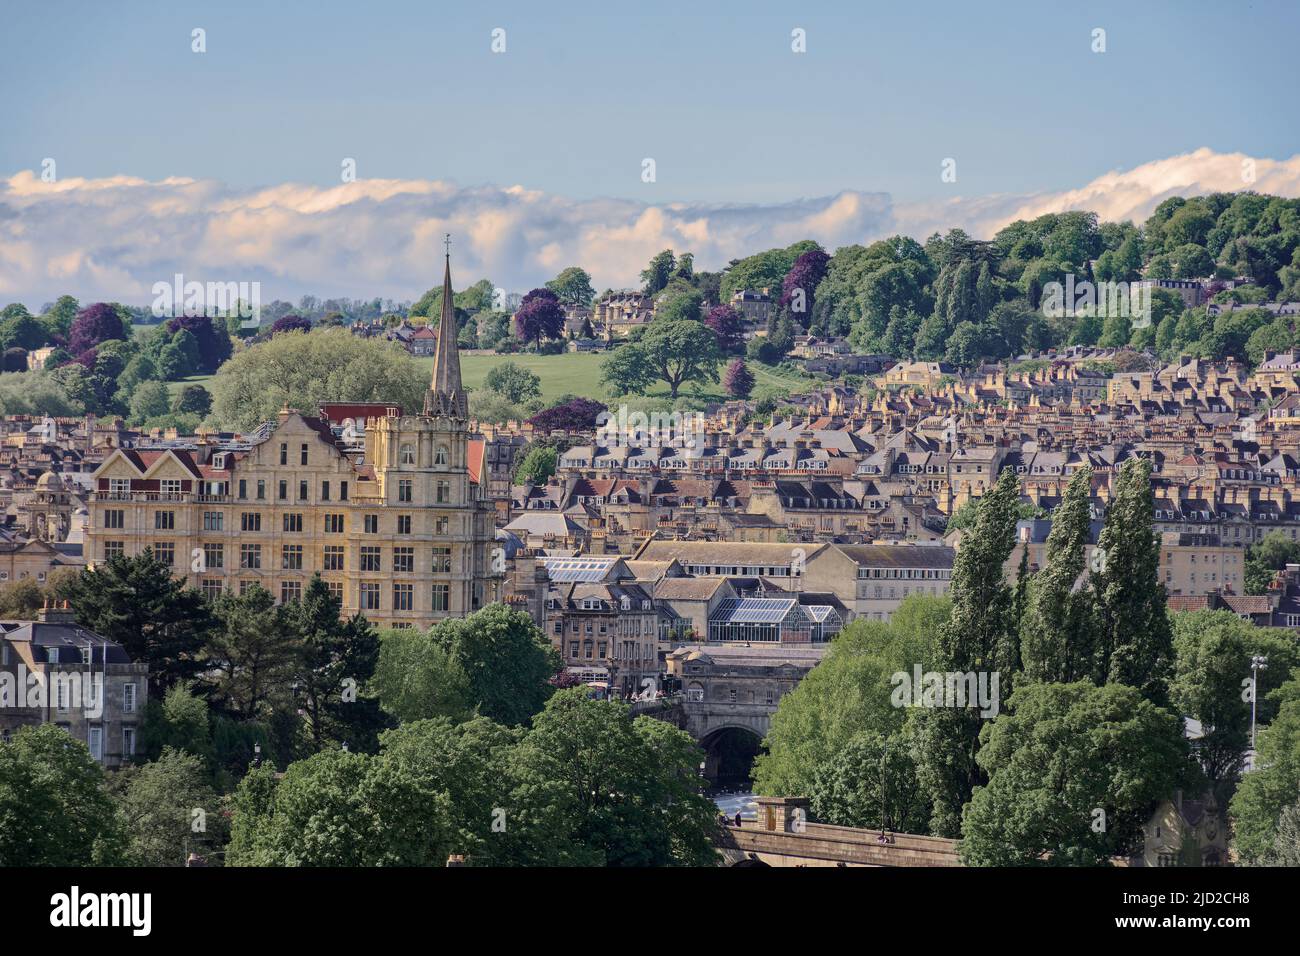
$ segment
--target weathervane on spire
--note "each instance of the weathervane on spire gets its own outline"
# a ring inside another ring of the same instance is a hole
[[[445,250],[445,254],[449,259],[450,250],[450,246],[451,238],[450,233],[446,233],[444,240]]]

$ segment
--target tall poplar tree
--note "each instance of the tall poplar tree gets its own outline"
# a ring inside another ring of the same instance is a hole
[[[1012,637],[1008,632],[1012,595],[1005,581],[1004,566],[1015,546],[1015,531],[1019,513],[1019,480],[1013,468],[1005,468],[993,488],[978,501],[975,520],[969,534],[964,537],[955,559],[951,591],[953,613],[949,623],[941,632],[939,641],[940,659],[949,669],[964,670],[1000,667],[1013,658]]]
[[[939,631],[937,668],[945,672],[998,672],[1001,700],[1011,693],[1011,679],[1016,657],[1011,588],[1005,583],[1003,567],[1014,548],[1020,485],[1014,469],[1006,468],[994,487],[979,501],[974,526],[963,536],[954,564],[951,591],[953,605],[951,619]],[[937,835],[956,836],[960,833],[962,809],[976,787],[984,782],[983,772],[975,762],[982,722],[977,709],[938,707],[916,711],[908,728],[917,759],[917,778],[933,803],[931,827]]]
[[[1089,501],[1091,490],[1092,470],[1084,465],[1072,476],[1061,504],[1055,511],[1047,544],[1046,564],[1031,580],[1024,618],[1020,624],[1021,653],[1025,676],[1031,680],[1066,683],[1093,677],[1097,624],[1091,587],[1079,583],[1084,569],[1090,524]]]
[[[1121,683],[1138,689],[1154,703],[1162,707],[1168,703],[1168,684],[1173,668],[1172,632],[1166,609],[1166,591],[1158,576],[1159,545],[1154,535],[1150,461],[1134,458],[1124,464],[1117,480],[1099,543],[1097,585],[1100,626],[1097,663],[1100,682]]]
[[[1032,575],[1029,569],[1028,563],[1029,547],[1025,541],[1018,567],[1012,606],[1013,621],[1012,625],[1016,633],[1020,634],[1023,621],[1028,608],[1029,594],[1029,588],[1032,581]],[[1023,648],[1017,646],[1018,655],[1015,665],[1017,670],[1023,670]]]

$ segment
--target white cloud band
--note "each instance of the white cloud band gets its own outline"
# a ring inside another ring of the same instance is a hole
[[[1287,196],[1300,196],[1300,155],[1278,162],[1203,149],[1101,176],[1079,189],[1036,195],[1001,195],[901,204],[882,193],[855,192],[772,205],[674,203],[655,206],[621,199],[573,200],[518,186],[464,188],[442,181],[362,180],[330,188],[290,184],[244,191],[214,181],[173,178],[153,182],[125,176],[45,182],[28,170],[0,182],[0,302],[22,300],[32,309],[66,291],[86,301],[109,299],[147,305],[152,284],[180,272],[200,281],[261,281],[264,301],[302,295],[413,298],[437,282],[442,234],[453,233],[458,286],[486,276],[509,290],[525,291],[575,263],[589,270],[598,289],[636,284],[638,272],[655,253],[667,247],[695,253],[697,269],[718,269],[733,259],[809,237],[831,249],[900,232],[921,238],[957,226],[986,237],[1009,221],[1067,209],[1093,209],[1105,220],[1144,219],[1165,197],[1246,189]]]

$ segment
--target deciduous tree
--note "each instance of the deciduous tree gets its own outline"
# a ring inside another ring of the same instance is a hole
[[[69,332],[69,350],[74,356],[78,356],[108,340],[126,338],[126,330],[116,309],[111,304],[100,302],[93,304],[78,312]]]
[[[556,474],[559,454],[554,446],[540,445],[529,449],[515,470],[514,481],[521,484],[544,484]]]
[[[1140,849],[1144,826],[1158,801],[1169,797],[1193,777],[1180,718],[1143,698],[1134,688],[1112,684],[1101,688],[1082,680],[1071,684],[1025,683],[1015,689],[1005,712],[986,728],[976,760],[988,776],[988,785],[977,787],[965,811],[960,852],[968,866],[1105,866],[1114,857]]]
[[[729,395],[734,398],[745,399],[749,397],[753,390],[755,383],[755,378],[742,359],[736,359],[728,368],[725,374],[723,383]]]
[[[516,750],[517,793],[542,792],[562,817],[574,855],[590,864],[612,866],[710,865],[717,857],[710,840],[718,811],[700,792],[697,770],[702,754],[688,735],[665,722],[646,717],[630,719],[625,704],[589,699],[585,688],[557,692],[534,721],[534,726]]]
[[[1251,713],[1248,690],[1252,690],[1250,662],[1253,656],[1267,656],[1270,666],[1259,672],[1256,711],[1261,725],[1270,722],[1277,712],[1277,702],[1269,695],[1288,680],[1293,667],[1300,662],[1300,649],[1290,631],[1257,627],[1228,611],[1200,611],[1175,614],[1172,619],[1175,666],[1169,697],[1180,714],[1198,720],[1202,730],[1194,749],[1210,782],[1216,785],[1221,803],[1226,802],[1238,777],[1248,744]]]
[[[574,266],[563,270],[552,280],[546,283],[546,287],[556,295],[562,304],[570,306],[590,306],[596,292],[591,284],[590,275],[582,268]]]
[[[766,752],[757,757],[754,774],[756,792],[767,795],[809,795],[815,788],[816,780],[859,735],[891,736],[902,730],[908,711],[893,704],[894,674],[912,675],[914,667],[920,666],[923,672],[935,668],[936,633],[947,623],[951,608],[948,599],[913,594],[903,601],[887,623],[860,618],[849,624],[833,642],[824,658],[793,690],[781,697],[766,740]]]
[[[608,411],[606,404],[587,398],[576,397],[558,403],[532,416],[528,421],[535,429],[543,433],[554,431],[580,431],[589,430],[597,426],[601,414]]]
[[[744,344],[743,327],[743,316],[732,306],[724,304],[711,308],[703,323],[712,330],[717,340],[718,349],[725,354],[741,350]]]
[[[188,853],[204,854],[224,847],[228,828],[221,807],[220,798],[209,782],[209,771],[202,760],[187,752],[166,748],[156,760],[144,764],[123,768],[111,777],[111,789],[124,820],[126,843],[126,859],[132,866],[179,867],[187,865]]]
[[[677,398],[681,385],[689,383],[718,382],[718,365],[721,359],[713,333],[698,322],[679,320],[652,323],[640,340],[620,347],[604,364],[603,381],[619,392],[643,392],[652,381],[663,381],[668,384],[671,398]]]
[[[121,818],[106,790],[104,771],[82,742],[52,723],[34,727],[21,727],[9,741],[0,741],[0,865],[7,867],[55,866],[79,867],[120,863],[124,845]]]
[[[520,342],[540,345],[543,338],[560,339],[564,333],[565,315],[559,299],[554,292],[547,288],[537,288],[525,295],[519,309],[514,316],[515,333]]]
[[[478,713],[503,723],[513,725],[525,723],[541,708],[552,691],[547,681],[559,668],[559,659],[550,642],[527,614],[500,604],[492,604],[464,618],[450,618],[435,625],[429,632],[429,639],[443,649],[446,661],[465,676],[469,703]]]
[[[540,397],[541,393],[541,380],[537,374],[512,362],[505,362],[490,369],[484,379],[484,387],[497,393],[513,404],[521,404]]]
[[[284,405],[311,414],[325,401],[363,402],[373,401],[397,403],[408,409],[421,409],[429,378],[427,371],[397,344],[354,336],[347,329],[335,328],[314,331],[305,335],[284,335],[244,350],[224,364],[210,385],[214,398],[213,419],[223,427],[247,431],[275,418]]]

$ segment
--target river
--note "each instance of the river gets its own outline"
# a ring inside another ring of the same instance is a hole
[[[742,818],[757,818],[757,806],[753,792],[744,791],[715,791],[710,795],[720,812],[729,818],[733,818],[738,811],[742,813]]]

